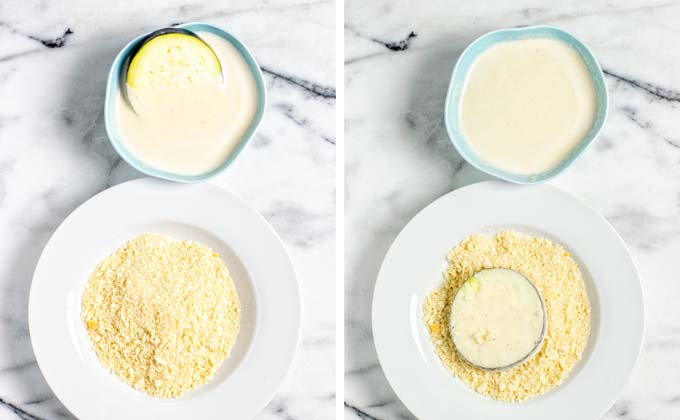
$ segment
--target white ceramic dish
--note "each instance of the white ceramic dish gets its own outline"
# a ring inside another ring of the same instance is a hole
[[[642,347],[644,328],[644,308],[641,284],[634,264],[623,241],[607,221],[588,206],[561,190],[545,185],[520,186],[497,181],[471,185],[447,194],[426,207],[407,224],[388,251],[378,276],[373,299],[373,333],[378,356],[387,378],[396,393],[418,419],[427,420],[454,418],[495,420],[553,420],[598,419],[614,403],[632,372]],[[476,393],[451,374],[438,359],[422,319],[422,306],[425,295],[441,283],[447,252],[468,235],[474,233],[494,233],[507,229],[545,237],[565,246],[581,267],[592,308],[592,330],[583,358],[561,386],[541,396],[519,404],[502,403]]]
[[[29,325],[34,352],[42,373],[56,395],[73,414],[82,419],[188,419],[253,418],[269,401],[289,370],[299,339],[301,320],[301,306],[299,288],[292,264],[279,238],[269,224],[255,211],[229,192],[208,184],[179,184],[148,178],[128,182],[98,194],[74,211],[55,232],[45,248],[35,271],[29,302]],[[179,239],[193,239],[209,245],[221,255],[232,274],[242,305],[241,330],[231,355],[210,382],[178,399],[166,400],[148,396],[129,387],[101,365],[92,349],[80,316],[80,297],[89,276],[97,262],[136,235],[145,232],[163,233]]]

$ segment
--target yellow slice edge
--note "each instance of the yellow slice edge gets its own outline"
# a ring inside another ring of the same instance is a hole
[[[194,36],[178,33],[170,33],[155,37],[148,42],[133,56],[128,70],[126,83],[132,88],[137,89],[149,87],[162,88],[169,88],[191,84],[208,85],[221,83],[222,69],[218,58],[210,47],[202,40]]]

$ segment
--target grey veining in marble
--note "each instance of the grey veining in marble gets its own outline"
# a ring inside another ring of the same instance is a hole
[[[347,0],[345,38],[346,245],[345,414],[346,419],[413,419],[389,386],[376,358],[370,322],[371,301],[376,275],[387,248],[408,220],[427,204],[450,190],[488,178],[465,163],[451,146],[443,125],[443,109],[449,77],[458,56],[468,43],[489,30],[522,25],[547,24],[562,27],[584,41],[594,52],[604,69],[611,100],[609,114],[602,135],[568,171],[551,182],[586,201],[610,221],[628,244],[642,276],[647,314],[646,342],[637,369],[620,398],[602,419],[670,420],[680,418],[680,283],[677,279],[680,268],[680,31],[680,3],[641,1],[589,1],[551,2],[534,0],[469,2],[381,0],[369,3]]]
[[[108,142],[103,124],[104,87],[109,67],[120,47],[139,33],[175,23],[204,20],[224,27],[246,43],[264,70],[270,102],[261,128],[236,162],[213,182],[237,193],[261,212],[282,236],[295,265],[302,288],[304,317],[301,344],[290,375],[280,391],[257,419],[325,419],[334,418],[334,357],[335,336],[333,279],[335,244],[335,76],[334,63],[335,5],[333,1],[281,1],[252,0],[186,2],[181,0],[94,2],[79,0],[58,2],[9,0],[0,2],[0,239],[0,413],[0,419],[72,419],[47,385],[36,364],[31,347],[27,321],[28,294],[35,263],[52,232],[70,212],[94,194],[110,186],[141,176],[119,158]]]

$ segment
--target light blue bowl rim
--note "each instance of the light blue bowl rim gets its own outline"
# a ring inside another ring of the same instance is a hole
[[[124,145],[115,123],[116,119],[116,100],[119,93],[119,77],[123,61],[131,51],[150,31],[139,36],[128,43],[117,55],[111,67],[108,78],[105,102],[105,125],[109,140],[119,155],[129,164],[142,173],[163,179],[180,182],[198,182],[208,180],[225,170],[237,157],[256,131],[263,118],[266,107],[267,98],[264,80],[261,70],[253,55],[243,43],[237,38],[221,28],[207,23],[197,22],[191,22],[174,26],[197,32],[208,32],[220,36],[232,44],[244,58],[255,79],[258,101],[256,112],[252,122],[243,136],[224,162],[209,172],[197,175],[184,175],[160,170],[145,164],[135,157]]]
[[[520,184],[529,184],[543,182],[560,174],[578,158],[601,132],[608,112],[609,99],[603,72],[594,55],[586,45],[569,33],[559,28],[541,25],[494,30],[479,37],[467,46],[459,57],[453,70],[447,94],[445,106],[445,124],[450,140],[460,155],[472,166],[486,173],[507,181]],[[459,129],[460,101],[470,69],[476,58],[489,47],[500,42],[531,38],[547,38],[557,39],[565,43],[577,51],[584,61],[595,86],[597,102],[597,113],[593,125],[582,141],[556,166],[543,173],[527,175],[512,173],[496,167],[486,162],[474,153],[467,143],[463,135]]]

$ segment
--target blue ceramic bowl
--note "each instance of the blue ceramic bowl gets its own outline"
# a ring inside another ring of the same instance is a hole
[[[475,40],[463,51],[454,68],[448,91],[445,107],[445,121],[448,134],[453,144],[462,157],[473,166],[482,171],[499,178],[516,183],[523,184],[537,183],[550,179],[565,170],[587,147],[599,134],[606,118],[608,106],[608,95],[602,70],[591,51],[577,39],[568,33],[557,28],[545,26],[528,27],[507,29],[490,32]],[[597,102],[597,114],[592,127],[576,148],[557,165],[546,172],[528,175],[512,173],[498,168],[488,163],[475,154],[471,149],[461,131],[460,112],[462,95],[468,75],[477,57],[491,46],[500,42],[524,39],[528,38],[552,38],[564,42],[577,51],[584,61],[595,86]]]
[[[254,76],[258,98],[258,102],[256,112],[252,122],[240,141],[221,165],[207,173],[196,175],[184,175],[163,171],[149,166],[137,159],[126,147],[117,128],[117,98],[120,93],[119,81],[123,63],[127,57],[135,47],[148,33],[140,35],[125,46],[114,60],[108,78],[105,105],[105,126],[110,141],[117,152],[126,162],[141,172],[156,177],[179,182],[198,182],[206,180],[218,174],[227,168],[236,158],[249,140],[253,136],[263,117],[266,105],[266,91],[263,76],[259,66],[250,52],[243,43],[232,35],[218,27],[204,23],[186,23],[176,27],[196,32],[209,32],[223,38],[233,45],[243,56]]]

